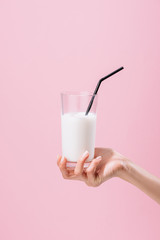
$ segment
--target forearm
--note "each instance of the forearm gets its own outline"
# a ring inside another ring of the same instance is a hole
[[[124,169],[119,173],[119,177],[124,180],[129,182],[137,187],[153,199],[158,203],[160,204],[160,178],[157,177],[150,174],[150,173],[143,169],[138,166],[129,160],[125,162]]]

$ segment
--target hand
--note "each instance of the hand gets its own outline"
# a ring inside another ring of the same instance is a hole
[[[81,157],[78,161],[75,168],[71,169],[66,167],[67,160],[64,156],[63,160],[62,157],[58,156],[57,164],[59,167],[62,174],[65,179],[76,180],[80,180],[85,182],[88,186],[92,186],[94,187],[98,186],[107,180],[113,177],[119,176],[119,174],[123,172],[126,168],[126,165],[127,159],[119,153],[109,148],[95,148],[95,153],[94,158],[90,164],[87,168],[84,168],[84,164],[88,157],[89,157],[89,153],[86,151]]]

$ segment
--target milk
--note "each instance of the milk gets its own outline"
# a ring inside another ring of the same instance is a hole
[[[91,161],[94,157],[95,138],[96,132],[96,115],[95,113],[91,113],[89,112],[85,117],[85,112],[79,112],[77,113],[70,113],[62,114],[61,117],[62,140],[62,155],[66,157],[68,161],[73,162],[77,162],[82,154],[87,150],[89,153],[89,157],[86,161]]]

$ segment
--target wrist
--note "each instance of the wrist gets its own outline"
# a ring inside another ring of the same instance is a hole
[[[128,177],[130,173],[132,168],[132,162],[128,159],[125,158],[121,160],[120,164],[120,168],[117,172],[116,176],[122,179],[126,179],[127,177],[127,175]]]

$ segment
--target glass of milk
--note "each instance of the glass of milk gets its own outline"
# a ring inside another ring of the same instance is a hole
[[[83,92],[70,91],[66,92],[61,92],[61,123],[62,145],[62,156],[67,157],[67,167],[75,167],[77,162],[80,158],[83,153],[87,150],[89,152],[89,156],[87,160],[84,165],[86,168],[94,157],[95,140],[96,132],[96,122],[97,100],[98,96],[97,93],[94,97],[94,100],[91,108],[88,114],[85,115],[87,108],[93,95],[92,93],[88,92]]]

